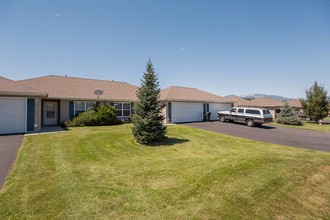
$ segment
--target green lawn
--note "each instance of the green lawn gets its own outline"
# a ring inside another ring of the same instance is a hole
[[[329,123],[325,123],[321,125],[320,125],[316,123],[311,121],[312,122],[307,122],[303,121],[303,125],[301,126],[297,126],[287,125],[279,124],[275,122],[272,123],[273,125],[278,126],[285,126],[294,128],[303,129],[318,131],[325,132],[330,132],[330,125]]]
[[[169,127],[167,141],[161,146],[142,146],[136,144],[130,133],[130,124],[111,127],[74,128],[65,133],[31,136],[25,138],[23,146],[19,152],[17,161],[0,195],[0,219],[173,219],[329,219],[330,207],[330,153],[287,147],[227,136],[178,125]]]

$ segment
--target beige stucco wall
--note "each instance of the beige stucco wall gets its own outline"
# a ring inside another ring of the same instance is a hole
[[[273,117],[274,119],[276,115],[275,110],[276,109],[268,109],[272,115]]]
[[[169,119],[168,108],[168,103],[161,103],[165,105],[166,106],[162,109],[162,113],[165,117],[164,121],[162,122],[165,124],[169,123]]]
[[[279,107],[266,107],[271,113],[274,119],[275,119],[276,115],[276,110],[279,110],[281,108]]]
[[[69,116],[69,101],[65,100],[61,100],[60,103],[60,123],[64,123],[62,122],[66,121],[70,119]]]
[[[39,98],[35,98],[35,118],[34,127],[34,131],[40,131],[41,129],[41,120],[42,114],[41,109],[42,111],[41,104],[41,99]]]

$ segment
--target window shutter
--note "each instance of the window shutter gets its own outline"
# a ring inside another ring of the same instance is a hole
[[[71,101],[69,103],[69,117],[71,120],[74,116],[74,103],[75,102]]]
[[[35,99],[28,99],[27,102],[27,131],[34,131],[35,114]]]
[[[169,118],[169,122],[172,122],[172,109],[171,102],[169,102],[168,105],[168,112]]]

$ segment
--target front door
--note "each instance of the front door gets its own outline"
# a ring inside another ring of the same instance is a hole
[[[45,101],[44,104],[43,121],[43,125],[58,125],[58,102],[50,101]]]

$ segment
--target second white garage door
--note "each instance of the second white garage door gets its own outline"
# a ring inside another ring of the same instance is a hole
[[[195,103],[177,102],[172,102],[172,122],[174,123],[187,122],[202,121],[203,119],[203,103]]]
[[[26,99],[22,98],[0,98],[0,134],[21,133],[26,132]]]
[[[218,119],[217,115],[218,111],[226,111],[230,109],[231,108],[231,104],[226,104],[214,103],[210,103],[209,106],[209,110],[211,113],[210,121],[211,120],[218,120]]]

